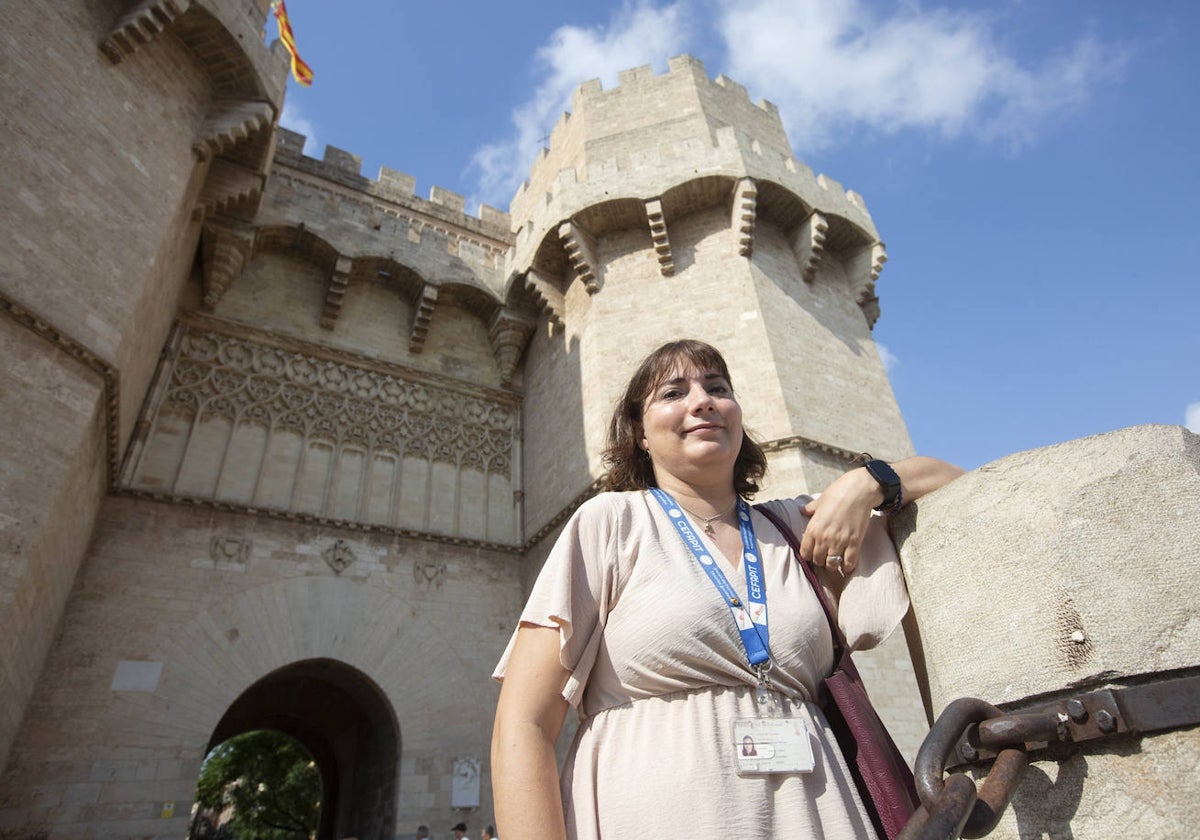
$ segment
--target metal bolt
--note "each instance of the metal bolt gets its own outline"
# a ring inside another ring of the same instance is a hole
[[[1081,724],[1087,721],[1089,714],[1083,702],[1077,698],[1073,698],[1067,702],[1066,709],[1068,716],[1074,723]]]
[[[1117,731],[1117,722],[1113,715],[1108,711],[1102,709],[1096,713],[1095,718],[1096,724],[1101,731],[1107,733],[1111,733]]]

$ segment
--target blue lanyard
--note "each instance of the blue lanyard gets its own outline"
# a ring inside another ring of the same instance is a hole
[[[747,603],[743,603],[688,521],[683,511],[668,493],[653,486],[650,490],[675,525],[685,545],[689,548],[720,594],[733,616],[744,646],[749,663],[759,676],[760,686],[767,684],[765,675],[770,666],[769,635],[764,578],[748,504],[739,497],[737,508],[740,532],[743,545],[742,565],[744,569],[747,588]]]

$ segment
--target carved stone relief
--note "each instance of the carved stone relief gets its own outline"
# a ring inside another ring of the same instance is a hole
[[[349,545],[344,540],[338,539],[323,551],[322,555],[326,562],[335,573],[339,574],[351,565],[357,559]]]
[[[467,383],[462,384],[337,350],[276,336],[198,316],[180,322],[143,417],[144,443],[133,450],[121,481],[130,490],[280,511],[330,522],[345,522],[509,543],[517,538],[512,504],[512,466],[517,444],[517,402],[507,395]]]
[[[249,560],[253,542],[248,538],[216,535],[211,538],[209,546],[209,555],[213,562],[219,567],[223,565],[245,565]]]
[[[440,586],[446,573],[446,565],[444,561],[438,560],[416,560],[413,569],[414,579],[418,584]]]

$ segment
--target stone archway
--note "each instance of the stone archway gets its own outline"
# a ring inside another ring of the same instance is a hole
[[[238,697],[219,720],[208,746],[208,752],[231,737],[257,729],[274,729],[295,738],[314,758],[322,778],[322,810],[318,836],[321,840],[341,838],[391,838],[395,836],[395,807],[400,740],[399,729],[392,708],[381,690],[359,670],[332,659],[311,659],[287,665],[258,680]]]

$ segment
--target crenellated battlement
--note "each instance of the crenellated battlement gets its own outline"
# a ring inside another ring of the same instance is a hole
[[[879,238],[862,197],[833,180],[816,173],[794,157],[776,106],[767,101],[752,102],[745,87],[723,76],[709,79],[702,62],[688,55],[670,59],[668,73],[655,75],[649,65],[620,72],[618,86],[606,91],[598,79],[585,82],[574,91],[571,112],[563,114],[511,203],[510,212],[517,234],[513,268],[524,266],[546,234],[587,207],[620,198],[653,200],[685,182],[710,176],[773,182],[794,194],[811,209],[847,220],[871,238]]]
[[[668,73],[656,76],[650,64],[618,71],[618,86],[605,91],[599,79],[589,80],[579,85],[573,97],[573,108],[578,111],[591,99],[605,95],[622,94],[634,96],[643,96],[647,86],[662,82],[681,79],[691,81],[697,85],[721,88],[729,92],[731,99],[736,99],[746,106],[760,109],[773,120],[779,120],[778,108],[767,100],[752,102],[745,87],[723,75],[709,79],[704,62],[690,55],[679,55],[668,60]]]
[[[385,200],[412,206],[429,214],[470,227],[478,227],[479,223],[492,229],[491,235],[507,236],[511,226],[509,214],[488,205],[480,205],[477,215],[466,212],[466,197],[438,186],[431,187],[428,200],[415,195],[416,181],[415,177],[382,165],[375,180],[362,176],[362,157],[327,144],[322,160],[304,155],[305,135],[280,127],[277,131],[277,145],[275,161],[353,188]]]

